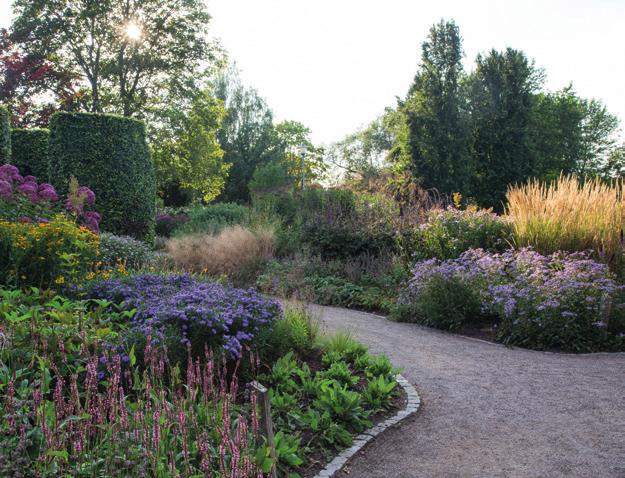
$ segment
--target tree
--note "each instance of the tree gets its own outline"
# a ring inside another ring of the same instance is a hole
[[[182,83],[197,76],[203,63],[211,64],[218,57],[220,50],[206,39],[207,28],[210,18],[202,0],[79,0],[15,0],[14,7],[15,18],[12,28],[12,36],[28,53],[42,57],[53,57],[66,69],[80,73],[90,90],[89,110],[95,112],[108,111],[130,116],[144,113],[147,108],[159,103],[159,98],[170,91],[171,81]]]
[[[386,159],[396,140],[392,125],[394,110],[388,109],[385,113],[363,128],[335,143],[329,148],[327,156],[330,163],[340,171],[345,179],[361,181],[365,184],[378,175],[386,163]]]
[[[289,120],[285,120],[275,126],[275,132],[277,144],[281,152],[280,163],[284,164],[285,169],[291,183],[297,183],[301,181],[302,173],[302,158],[299,149],[302,145],[306,147],[306,152],[304,158],[304,175],[307,182],[315,181],[320,179],[326,171],[327,166],[324,160],[324,149],[313,144],[310,138],[311,130],[300,122]]]
[[[470,169],[469,158],[467,153],[468,145],[467,119],[460,88],[463,77],[461,37],[458,28],[454,21],[442,21],[431,28],[428,38],[422,45],[422,58],[421,65],[405,101],[400,102],[399,108],[406,124],[405,136],[398,136],[398,142],[392,156],[403,163],[403,168],[410,170],[424,188],[435,188],[444,193],[466,190]]]
[[[10,39],[6,29],[0,29],[0,103],[7,105],[11,112],[12,120],[14,127],[27,127],[32,126],[43,127],[47,126],[50,115],[58,110],[72,111],[80,108],[82,93],[76,84],[77,78],[72,72],[61,69],[53,62],[47,59],[26,54]]]
[[[276,135],[273,123],[273,115],[266,103],[254,89],[243,86],[240,81],[235,67],[231,67],[217,78],[215,82],[215,94],[224,103],[226,110],[226,115],[218,135],[219,142],[224,150],[224,161],[232,166],[230,170],[221,199],[226,201],[241,202],[247,202],[251,199],[248,185],[257,166],[280,160],[281,150]]]
[[[474,180],[473,194],[480,204],[501,209],[508,185],[521,182],[527,178],[540,172],[531,139],[530,128],[534,106],[534,98],[543,81],[543,73],[534,66],[521,51],[509,48],[502,52],[491,50],[486,56],[478,55],[476,62],[476,69],[468,80],[469,99],[471,116],[472,144],[471,151],[476,169]]]
[[[225,112],[222,103],[208,92],[204,91],[196,97],[189,113],[180,119],[175,130],[164,128],[157,130],[153,148],[153,157],[156,165],[159,192],[164,198],[166,204],[181,205],[177,198],[184,197],[186,191],[191,198],[196,197],[208,202],[214,199],[222,192],[230,165],[223,161],[224,153],[219,144],[217,137]]]
[[[609,113],[604,105],[597,100],[580,98],[575,92],[571,85],[554,93],[538,93],[535,97],[535,103],[532,120],[531,132],[535,156],[538,160],[536,176],[548,179],[556,178],[560,173],[575,173],[581,176],[598,176],[611,177],[619,174],[617,164],[619,147],[617,143],[618,119]]]

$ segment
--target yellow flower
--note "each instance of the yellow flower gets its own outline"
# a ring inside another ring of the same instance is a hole
[[[60,285],[63,284],[64,284],[65,280],[64,276],[60,276],[55,279],[55,283]]]

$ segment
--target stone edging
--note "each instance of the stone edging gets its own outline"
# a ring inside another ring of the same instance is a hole
[[[329,478],[339,471],[369,442],[388,428],[393,426],[416,413],[420,406],[420,398],[415,388],[401,375],[397,373],[396,378],[397,383],[405,390],[407,397],[407,402],[406,407],[398,412],[393,416],[355,437],[352,446],[339,454],[318,473],[314,478]]]

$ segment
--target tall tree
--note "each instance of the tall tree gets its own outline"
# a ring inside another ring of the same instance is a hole
[[[420,67],[405,101],[401,102],[399,108],[406,124],[404,135],[398,135],[398,142],[392,156],[403,163],[403,167],[411,171],[424,188],[435,188],[444,193],[465,190],[470,169],[469,158],[467,152],[468,147],[467,120],[461,92],[461,82],[464,76],[462,64],[463,54],[459,30],[454,21],[442,21],[432,27],[428,37],[422,45],[422,57]]]
[[[361,181],[364,186],[372,179],[378,176],[381,170],[386,164],[386,159],[396,140],[392,122],[396,112],[388,108],[385,113],[377,118],[365,127],[347,136],[341,140],[331,145],[327,153],[327,161],[337,169],[337,173],[343,178],[350,181]]]
[[[159,192],[163,198],[166,205],[182,205],[189,199],[197,198],[209,203],[222,192],[230,165],[223,161],[223,152],[216,137],[225,113],[222,102],[206,91],[195,98],[191,110],[176,122],[175,128],[162,128],[157,131],[152,151],[156,167]]]
[[[302,174],[302,158],[304,165],[304,176],[306,181],[309,182],[321,179],[327,168],[324,158],[324,149],[314,145],[310,138],[311,130],[303,124],[299,122],[290,120],[285,120],[275,126],[275,135],[281,158],[278,160],[286,167],[286,172],[292,183],[297,183],[301,180]],[[302,146],[306,146],[306,151],[303,158],[302,153],[299,151]]]
[[[508,48],[502,52],[492,50],[486,55],[477,55],[476,68],[469,80],[469,88],[472,131],[472,153],[476,167],[473,192],[479,203],[501,209],[508,185],[523,181],[527,178],[538,173],[539,169],[531,142],[530,130],[535,94],[539,90],[543,80],[543,73],[533,65],[521,51]]]
[[[111,111],[130,116],[143,113],[149,107],[153,106],[168,88],[173,79],[186,79],[195,77],[203,64],[216,59],[220,52],[219,48],[207,39],[207,27],[210,19],[203,0],[16,0],[13,5],[15,18],[12,28],[12,36],[29,53],[45,57],[54,57],[65,68],[81,74],[90,91],[89,109],[94,112]]]
[[[257,167],[280,159],[281,151],[277,140],[273,122],[273,115],[266,103],[254,89],[243,86],[239,78],[235,67],[231,67],[218,78],[215,83],[215,94],[224,103],[226,110],[226,115],[218,135],[219,141],[224,151],[224,162],[231,164],[229,175],[221,199],[226,201],[245,202],[251,200],[248,185]]]

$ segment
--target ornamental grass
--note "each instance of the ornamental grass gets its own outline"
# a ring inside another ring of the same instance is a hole
[[[274,253],[276,241],[275,231],[267,227],[260,227],[253,230],[238,225],[225,228],[216,235],[204,234],[196,234],[173,239],[168,242],[167,249],[174,261],[176,266],[190,272],[203,273],[214,277],[235,275],[242,269],[260,261],[270,259]]]
[[[507,193],[507,214],[513,222],[514,239],[518,247],[530,246],[544,254],[550,254],[560,250],[573,252],[578,251],[591,250],[595,252],[597,258],[610,265],[612,269],[623,263],[623,226],[625,218],[625,205],[623,193],[623,180],[616,180],[607,182],[600,179],[581,179],[573,175],[561,175],[558,179],[548,182],[533,180],[522,186],[511,186]]]

